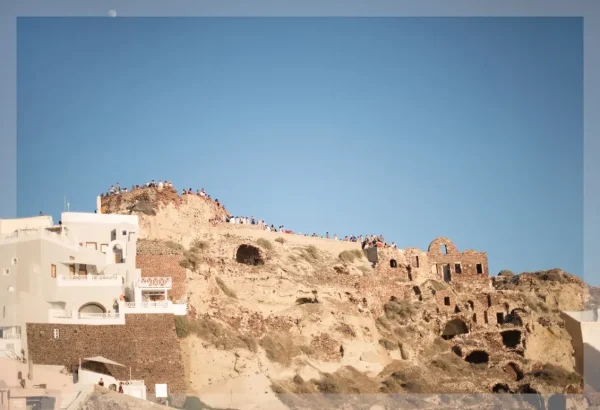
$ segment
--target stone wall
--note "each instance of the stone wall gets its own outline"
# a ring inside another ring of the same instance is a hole
[[[131,379],[144,380],[147,388],[148,397],[154,397],[155,384],[167,383],[169,394],[185,393],[186,389],[183,360],[175,329],[175,316],[154,314],[139,315],[127,314],[125,325],[108,325],[104,326],[53,324],[27,324],[28,357],[34,364],[77,366],[80,358],[101,356],[126,366],[124,367],[101,365],[114,377],[121,380],[129,380],[129,366],[131,366]],[[59,329],[59,339],[53,339],[53,329]]]
[[[167,245],[164,241],[150,240],[138,240],[137,247],[136,266],[142,270],[142,277],[172,277],[172,289],[169,293],[177,302],[186,298],[186,270],[179,265],[183,257],[183,249]]]
[[[449,269],[451,282],[472,285],[488,285],[490,281],[487,254],[484,252],[478,252],[471,250],[460,253],[454,244],[447,238],[440,237],[431,242],[428,249],[428,257],[432,272],[437,272],[438,277],[445,281],[444,269]]]

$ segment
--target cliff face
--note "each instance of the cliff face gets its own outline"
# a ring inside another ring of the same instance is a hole
[[[250,225],[210,224],[209,220],[227,211],[195,195],[161,200],[163,193],[149,193],[146,200],[153,212],[140,212],[142,251],[150,264],[160,266],[166,277],[184,266],[186,274],[173,274],[176,285],[186,293],[191,307],[189,317],[177,321],[189,390],[211,406],[246,408],[252,407],[283,408],[302,406],[295,401],[300,393],[489,393],[508,392],[573,393],[581,391],[581,379],[574,373],[573,347],[558,311],[582,309],[587,287],[581,280],[560,270],[514,275],[507,273],[492,280],[487,273],[487,255],[476,251],[455,252],[451,245],[447,256],[431,249],[380,250],[374,267],[363,254],[360,244],[261,231]],[[118,203],[112,198],[102,202],[106,212],[128,212],[138,199],[127,193]],[[462,266],[452,267],[452,279],[432,267],[447,266],[460,258]],[[452,242],[438,237],[443,244]]]

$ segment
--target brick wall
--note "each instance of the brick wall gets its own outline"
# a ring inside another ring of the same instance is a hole
[[[443,270],[445,265],[449,265],[451,276],[451,282],[460,283],[471,285],[486,285],[490,282],[487,254],[484,252],[478,252],[471,250],[460,253],[455,245],[447,238],[440,237],[431,242],[428,249],[428,259],[431,266],[437,266],[432,271],[437,271],[439,278],[443,278]],[[477,272],[477,265],[480,265],[481,273]],[[460,272],[458,272],[457,263],[459,266]]]
[[[126,315],[126,325],[92,326],[88,325],[40,324],[27,324],[28,358],[36,364],[77,366],[80,358],[102,356],[126,366],[127,367],[104,366],[115,378],[123,380],[129,379],[129,366],[131,366],[132,378],[145,380],[147,392],[150,396],[154,395],[155,383],[168,383],[169,394],[185,393],[186,389],[183,363],[179,344],[175,330],[175,317],[171,315],[143,315]],[[57,339],[53,339],[53,329],[59,329],[61,336]]]
[[[172,277],[172,288],[169,294],[177,301],[184,299],[186,296],[186,270],[179,265],[182,259],[182,255],[138,255],[136,259],[137,261],[136,266],[142,270],[142,277]]]
[[[154,240],[138,240],[137,247],[136,266],[142,270],[142,277],[171,277],[173,285],[170,295],[177,301],[185,298],[187,293],[186,290],[186,271],[179,264],[182,259],[183,250],[179,249],[174,249],[168,246],[163,242]]]

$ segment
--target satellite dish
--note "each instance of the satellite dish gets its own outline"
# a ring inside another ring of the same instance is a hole
[[[111,17],[116,17],[117,15],[116,11],[111,9],[110,11],[109,9],[108,15]]]

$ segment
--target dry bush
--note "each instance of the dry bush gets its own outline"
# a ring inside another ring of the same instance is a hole
[[[237,296],[234,291],[229,288],[223,281],[219,276],[215,277],[215,280],[217,284],[226,296],[236,299],[237,299]]]
[[[335,330],[340,333],[349,337],[352,338],[356,337],[356,333],[353,328],[349,324],[345,323],[341,323],[343,324],[338,325]]]
[[[341,394],[371,394],[379,392],[379,385],[376,381],[371,379],[353,367],[349,366],[346,366],[339,369],[332,374],[328,373],[323,374],[320,380],[314,381],[319,391],[324,394],[336,393]]]
[[[176,333],[178,338],[184,338],[192,334],[197,334],[199,329],[199,325],[196,321],[190,320],[185,316],[175,316]]]
[[[183,251],[184,249],[183,245],[180,244],[170,240],[166,241],[164,241],[164,245],[169,248],[172,249],[179,251]]]
[[[574,372],[570,372],[563,368],[552,364],[546,363],[538,370],[530,372],[530,375],[538,379],[540,379],[552,385],[559,386],[566,386],[571,384],[580,385],[583,383],[582,377],[578,374]]]
[[[549,281],[562,282],[566,281],[562,274],[557,270],[550,270],[552,271],[548,271],[542,275],[542,279],[546,281]]]
[[[214,345],[217,349],[226,350],[231,350],[237,348],[244,348],[254,352],[258,349],[255,341],[247,335],[242,335],[236,331],[232,330],[208,317],[203,317],[198,320],[198,323],[195,333],[202,339]]]
[[[209,242],[198,239],[196,239],[190,243],[190,249],[199,252],[203,252],[208,250],[209,248]]]
[[[379,344],[380,344],[387,350],[395,350],[399,349],[399,347],[398,343],[396,343],[384,338],[383,338],[379,340]]]
[[[309,245],[301,250],[301,254],[304,258],[306,260],[309,262],[313,262],[318,260],[319,258],[319,253],[317,248],[313,245]]]
[[[190,250],[184,250],[183,257],[179,263],[181,267],[196,272],[203,259],[201,254],[197,252]]]
[[[275,239],[275,242],[277,242],[281,244],[284,244],[285,242],[285,238],[281,237],[279,237]]]
[[[301,349],[293,344],[293,341],[288,334],[281,332],[273,332],[264,336],[259,342],[260,346],[264,349],[267,356],[271,361],[279,363],[287,367],[291,364],[291,359],[301,353]]]
[[[384,310],[386,318],[390,320],[402,321],[403,320],[408,319],[415,314],[416,310],[410,301],[403,300],[394,300],[387,302],[384,306]]]
[[[268,240],[263,238],[259,238],[257,241],[257,244],[267,250],[270,251],[274,248],[273,247],[272,243]]]
[[[525,305],[529,307],[533,311],[539,313],[549,313],[550,309],[544,301],[537,297],[531,296],[527,294],[521,294]]]
[[[359,266],[358,269],[361,270],[364,274],[368,274],[373,271],[372,270],[365,266]]]
[[[338,256],[341,261],[345,263],[352,263],[357,260],[360,260],[364,255],[362,251],[358,250],[347,250],[342,252],[338,255]]]
[[[310,357],[310,356],[314,356],[315,352],[314,348],[310,347],[312,346],[308,346],[304,345],[306,346],[300,346],[300,350],[305,354]]]

